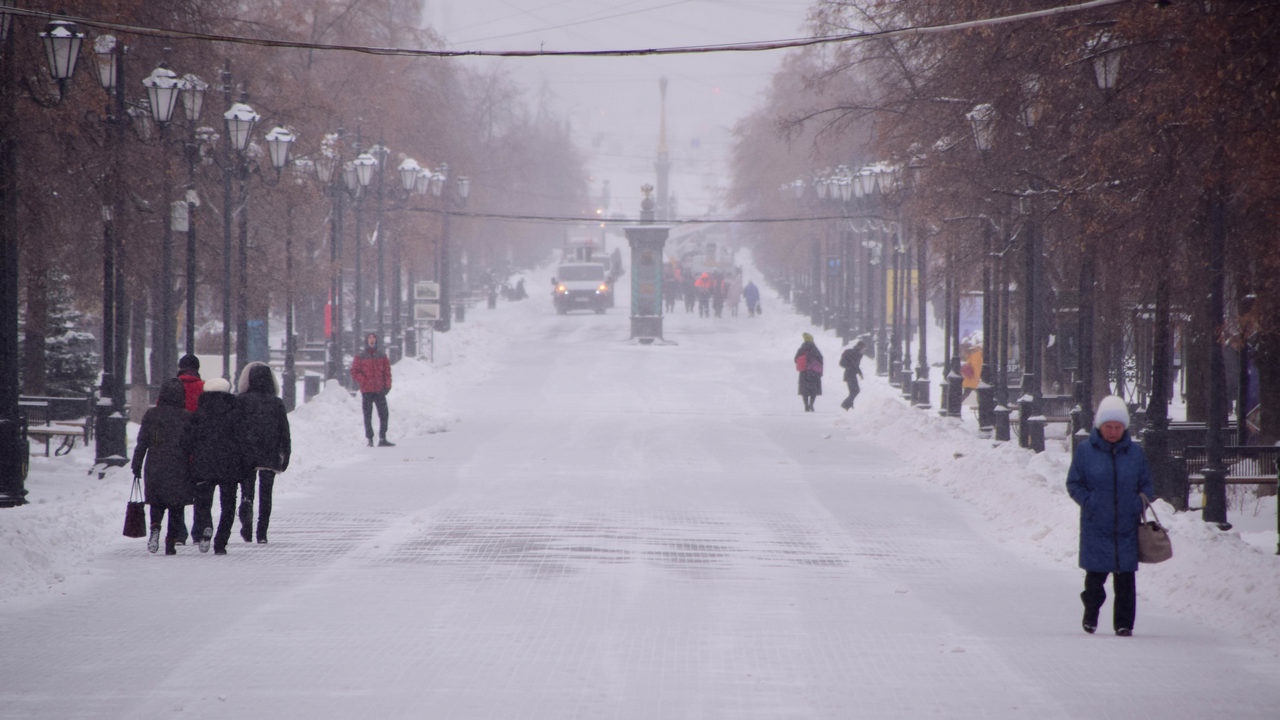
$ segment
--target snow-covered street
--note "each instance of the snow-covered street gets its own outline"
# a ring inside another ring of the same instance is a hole
[[[92,449],[32,461],[28,505],[0,513],[0,718],[489,718],[670,720],[676,718],[1275,718],[1280,704],[1280,557],[1276,556],[1274,497],[1233,513],[1237,529],[1225,534],[1159,503],[1174,540],[1175,558],[1139,571],[1135,637],[1113,636],[1108,601],[1096,636],[1080,630],[1082,572],[1076,568],[1077,510],[1063,487],[1068,456],[1059,441],[1042,455],[977,439],[971,419],[951,420],[908,406],[865,359],[865,387],[852,413],[840,411],[839,343],[765,289],[765,315],[703,319],[679,309],[665,319],[666,345],[630,344],[626,293],[608,313],[557,316],[541,291],[526,301],[476,308],[437,341],[435,360],[397,363],[390,401],[393,448],[365,448],[358,400],[334,385],[291,415],[295,451],[290,471],[277,479],[270,545],[243,544],[236,534],[225,558],[180,546],[177,557],[147,554],[144,541],[119,536],[130,471],[89,477]],[[829,366],[815,414],[802,412],[791,358],[803,331],[813,332]],[[546,288],[546,276],[531,274],[529,288]]]

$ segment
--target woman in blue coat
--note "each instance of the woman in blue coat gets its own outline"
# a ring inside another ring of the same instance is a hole
[[[1095,427],[1088,439],[1076,446],[1066,483],[1069,495],[1081,507],[1079,566],[1086,571],[1085,588],[1081,595],[1084,606],[1083,629],[1090,634],[1096,630],[1100,609],[1106,598],[1105,583],[1108,574],[1112,574],[1114,591],[1113,626],[1116,635],[1128,636],[1132,634],[1136,612],[1137,531],[1143,507],[1141,495],[1152,496],[1153,490],[1149,467],[1142,448],[1134,443],[1128,434],[1129,414],[1124,401],[1116,396],[1107,396],[1100,402],[1095,417]]]

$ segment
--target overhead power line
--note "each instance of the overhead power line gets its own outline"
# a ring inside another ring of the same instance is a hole
[[[7,7],[3,11],[13,15],[68,21],[102,30],[175,40],[189,40],[280,48],[341,51],[383,56],[451,58],[460,57],[625,57],[771,51],[868,40],[941,33],[1069,14],[1130,2],[1135,0],[1089,0],[1081,3],[1015,14],[955,23],[770,41],[650,48],[582,50],[443,50],[335,44],[249,37],[159,28],[114,22],[87,17],[67,16],[46,11]]]

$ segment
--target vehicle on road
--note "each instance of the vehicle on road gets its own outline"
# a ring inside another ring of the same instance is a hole
[[[570,310],[581,309],[590,310],[602,315],[612,303],[612,289],[609,284],[604,265],[596,262],[581,262],[579,263],[564,263],[558,266],[556,275],[553,279],[553,303],[558,314],[567,314]]]

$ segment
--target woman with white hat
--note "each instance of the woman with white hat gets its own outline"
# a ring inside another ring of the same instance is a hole
[[[1122,398],[1108,395],[1100,402],[1095,415],[1095,427],[1088,438],[1075,448],[1066,483],[1068,494],[1081,507],[1079,565],[1086,573],[1084,590],[1081,594],[1084,610],[1082,625],[1085,633],[1095,632],[1101,607],[1106,598],[1105,584],[1108,574],[1112,575],[1114,595],[1113,626],[1116,636],[1132,635],[1136,611],[1137,532],[1143,508],[1142,495],[1154,496],[1150,470],[1144,452],[1128,435],[1129,412]]]

